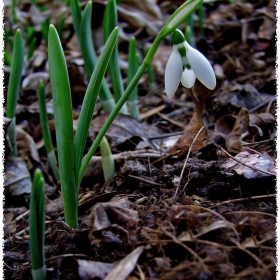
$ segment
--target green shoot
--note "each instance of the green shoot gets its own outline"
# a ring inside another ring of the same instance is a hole
[[[37,169],[34,174],[33,179],[32,190],[30,198],[30,207],[29,230],[30,236],[29,238],[32,273],[33,280],[42,280],[46,279],[46,274],[45,255],[44,251],[45,239],[45,213],[44,190],[44,179],[41,170]]]
[[[92,5],[91,1],[87,3],[82,16],[80,27],[81,46],[82,52],[84,58],[86,70],[89,78],[92,74],[97,62],[97,60],[93,44],[92,36],[91,31],[91,25]],[[103,108],[105,112],[111,112],[115,105],[115,101],[110,91],[105,79],[103,79],[100,91],[100,98]]]
[[[10,66],[12,65],[12,58],[8,51],[6,50],[4,50],[4,55],[5,65]]]
[[[81,163],[90,124],[93,114],[95,105],[100,87],[113,50],[116,44],[118,32],[118,28],[115,28],[108,39],[97,62],[96,66],[93,72],[85,95],[81,110],[76,133],[74,142],[75,156],[75,160],[76,180],[78,177],[78,173]]]
[[[17,1],[16,0],[12,0],[12,20],[14,24],[15,22],[15,25],[18,21],[18,19],[16,13],[16,5]]]
[[[97,60],[92,38],[91,27],[92,7],[92,3],[90,0],[87,4],[82,14],[79,4],[77,0],[71,0],[71,8],[74,28],[80,45],[81,46],[82,54],[84,59],[85,67],[88,77],[90,78],[95,67]],[[102,84],[100,91],[100,98],[103,108],[105,112],[111,112],[115,105],[115,102],[110,91],[105,79],[103,79]]]
[[[198,5],[198,9],[199,23],[199,29],[200,35],[204,35],[204,26],[203,28],[204,20],[204,14],[203,5],[202,3],[199,7]]]
[[[25,41],[26,45],[29,45],[33,39],[36,33],[36,31],[34,27],[32,26],[27,26],[26,30]]]
[[[33,57],[33,54],[36,48],[37,40],[36,36],[35,38],[34,36],[30,43],[28,50],[27,57],[28,60]]]
[[[129,47],[128,69],[127,84],[129,84],[132,80],[139,67],[140,62],[139,59],[139,54],[136,53],[136,41],[135,37],[130,38]],[[138,105],[138,87],[137,84],[128,98],[127,103],[127,104],[130,115],[134,117],[139,121],[140,121],[140,115]]]
[[[115,165],[110,146],[105,136],[104,136],[101,141],[100,143],[100,147],[102,159],[102,163],[103,171],[105,182],[113,179],[114,178],[115,170]]]
[[[50,165],[51,168],[56,181],[59,181],[59,174],[57,161],[54,149],[52,144],[49,126],[48,123],[48,118],[46,109],[46,105],[44,83],[40,81],[38,86],[38,90],[40,118],[41,127],[44,141],[45,147]]]
[[[194,32],[193,15],[192,13],[187,19],[186,22],[187,22],[185,31],[185,35],[184,33],[187,42],[193,47],[196,47],[196,42]]]
[[[58,26],[57,31],[60,38],[62,39],[62,34],[65,21],[66,17],[64,15],[60,20]]]
[[[47,18],[43,21],[41,23],[41,29],[42,35],[46,42],[48,42],[48,35],[50,22],[50,18],[49,17]]]
[[[53,98],[57,145],[60,176],[65,218],[66,222],[70,227],[75,228],[78,226],[78,198],[75,178],[74,155],[74,137],[72,113],[72,104],[69,80],[66,63],[64,55],[57,31],[53,25],[50,24],[48,38],[48,53],[49,65],[50,79]]]
[[[108,71],[110,76],[115,98],[117,102],[121,97],[124,91],[121,73],[120,70],[118,58],[118,49],[117,44],[113,52],[112,57],[109,63]],[[109,36],[112,31],[117,25],[118,20],[117,15],[116,3],[115,0],[108,0],[105,10],[104,15],[103,30],[103,34],[104,42],[106,42]],[[121,110],[122,113],[127,114],[127,108],[125,104],[124,104]]]
[[[22,73],[24,58],[24,49],[22,36],[19,28],[16,32],[13,46],[13,50],[12,63],[9,81],[8,88],[7,97],[6,116],[11,119],[11,122],[8,129],[8,133],[10,140],[12,148],[11,154],[17,157],[16,134],[15,127],[16,123],[15,118],[16,107],[20,88]]]
[[[73,20],[73,24],[75,32],[79,42],[80,42],[81,45],[80,28],[80,26],[82,15],[81,9],[79,4],[78,0],[71,0],[70,4],[71,8],[71,11]]]

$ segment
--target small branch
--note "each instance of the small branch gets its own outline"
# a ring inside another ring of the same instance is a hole
[[[128,177],[130,177],[146,183],[157,186],[164,187],[164,184],[157,183],[149,180],[147,179],[132,175],[128,175]]]
[[[251,200],[266,198],[276,197],[276,194],[271,194],[267,195],[263,195],[250,197],[244,198],[235,199],[231,200],[224,201],[220,203],[218,203],[214,205],[209,207],[209,209],[217,207],[221,205],[228,204],[228,203],[232,203],[244,201]]]
[[[176,181],[177,186],[174,196],[174,200],[175,202],[175,198],[177,194],[178,190],[180,186],[181,180],[183,176],[184,171],[186,167],[186,164],[188,160],[194,144],[196,141],[198,137],[202,131],[202,130],[206,128],[203,125],[197,133],[194,139],[193,140],[191,145],[188,151],[188,153],[182,169],[180,176]]]

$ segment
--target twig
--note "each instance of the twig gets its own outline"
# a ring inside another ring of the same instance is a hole
[[[246,213],[249,214],[254,214],[254,215],[256,214],[268,216],[273,218],[276,219],[276,216],[272,214],[264,212],[258,211],[247,211],[243,210],[245,211],[234,211],[227,213],[225,213],[225,215],[240,214]]]
[[[163,108],[164,110],[166,106],[165,105],[161,105],[161,106],[154,108],[153,109],[141,114],[140,115],[141,120],[142,120],[149,117],[154,115],[163,110]]]
[[[15,221],[16,221],[16,222],[20,220],[28,215],[30,211],[28,209],[27,211],[23,213],[14,219],[12,222]]]
[[[270,194],[268,195],[263,195],[250,197],[244,198],[234,199],[221,202],[209,207],[209,209],[217,207],[221,205],[243,201],[249,200],[253,200],[257,199],[266,198],[276,197],[276,194]]]
[[[81,257],[85,258],[90,259],[90,257],[84,254],[64,254],[56,256],[46,259],[46,263],[47,262],[61,258],[72,257]]]
[[[182,135],[183,133],[183,131],[177,131],[179,132],[168,133],[155,136],[149,137],[147,138],[150,140],[159,139],[166,138],[174,136]]]
[[[171,123],[172,124],[182,128],[185,128],[185,125],[181,123],[177,122],[172,119],[169,118],[163,114],[162,114],[158,112],[157,115],[163,119]]]
[[[115,154],[112,155],[114,159],[115,160],[119,160],[123,159],[125,160],[129,158],[155,158],[157,159],[161,157],[162,155],[162,153],[152,150],[140,150],[138,151],[126,151],[121,153]],[[90,162],[94,162],[101,161],[102,157],[100,156],[93,156]]]
[[[164,160],[172,157],[177,155],[177,154],[181,153],[181,149],[179,150],[178,150],[173,153],[168,154],[159,158],[152,162],[152,164],[154,164],[160,162]]]
[[[147,179],[132,175],[128,175],[128,177],[130,177],[146,183],[157,186],[164,187],[164,184],[157,183],[149,180]]]
[[[180,186],[181,181],[183,176],[184,171],[186,167],[186,164],[188,160],[194,144],[196,141],[198,137],[202,131],[205,127],[203,125],[198,132],[193,140],[191,145],[188,151],[188,153],[185,161],[179,178],[178,177],[175,183],[177,184],[177,186],[174,196],[173,200],[175,203],[175,200],[178,190]]]

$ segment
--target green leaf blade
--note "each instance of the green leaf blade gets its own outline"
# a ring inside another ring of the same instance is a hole
[[[75,162],[76,178],[78,179],[78,174],[80,167],[87,136],[95,105],[99,90],[107,67],[118,37],[118,28],[116,27],[111,34],[108,39],[97,62],[89,83],[82,106],[76,133],[74,142],[75,158]],[[80,180],[76,181],[80,183]]]
[[[58,158],[60,175],[65,217],[66,223],[71,227],[76,228],[78,224],[78,211],[77,213],[78,206],[77,189],[75,180],[74,157],[74,137],[72,113],[72,105],[70,85],[69,80],[66,63],[64,55],[58,34],[54,26],[50,24],[48,39],[48,48],[49,66],[51,86],[53,96],[54,112],[56,130],[56,134],[58,154]]]

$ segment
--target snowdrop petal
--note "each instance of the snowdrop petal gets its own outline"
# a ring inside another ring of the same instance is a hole
[[[184,44],[187,50],[187,57],[193,71],[198,80],[211,90],[213,90],[216,86],[216,79],[214,71],[211,65],[204,55],[200,53],[200,52],[193,48],[186,42],[184,42]]]
[[[172,98],[176,91],[180,82],[183,70],[182,60],[177,48],[174,44],[173,46],[173,50],[171,55],[167,63],[165,73],[165,90],[168,97],[168,98]]]
[[[185,68],[182,75],[181,82],[183,86],[187,88],[191,88],[194,85],[196,77],[192,69]]]

